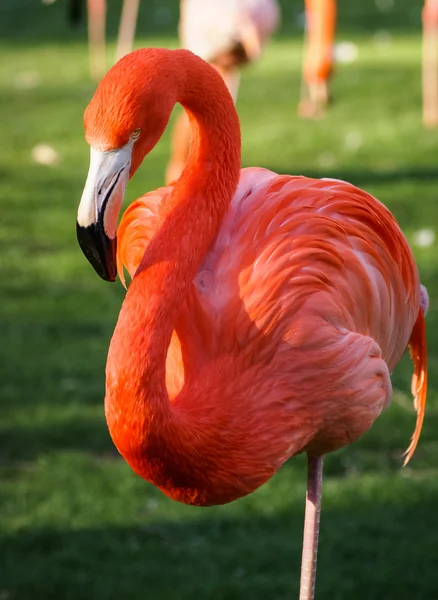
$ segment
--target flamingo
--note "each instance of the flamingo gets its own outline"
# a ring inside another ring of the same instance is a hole
[[[264,47],[272,34],[278,26],[280,17],[279,8],[276,0],[181,0],[179,34],[182,46],[192,51],[214,66],[222,76],[236,103],[240,80],[240,70],[243,65],[253,62],[261,56]],[[187,159],[190,145],[190,123],[185,113],[181,112],[175,124],[172,136],[171,155],[165,176],[167,184],[180,176]]]
[[[305,50],[301,99],[299,106],[299,114],[304,117],[320,117],[330,99],[328,84],[333,68],[333,48],[336,23],[336,15],[337,11],[336,0],[305,0],[306,23]]]
[[[105,416],[113,442],[134,471],[174,500],[197,506],[224,504],[247,495],[269,480],[290,457],[305,452],[309,460],[300,595],[301,600],[314,598],[323,456],[352,442],[367,431],[392,397],[390,375],[408,345],[414,362],[413,391],[418,418],[404,464],[411,459],[419,439],[426,405],[427,371],[425,321],[428,299],[407,241],[390,211],[371,195],[344,181],[279,175],[264,168],[240,168],[240,127],[233,100],[218,71],[187,50],[140,49],[123,57],[102,79],[84,115],[86,137],[91,149],[90,168],[78,210],[77,233],[80,246],[99,276],[113,282],[118,274],[125,285],[124,267],[132,277],[109,348],[106,370]],[[188,112],[194,141],[182,176],[170,185],[144,195],[128,207],[117,229],[117,222],[127,182],[163,134],[176,101]]]
[[[423,27],[423,122],[426,127],[434,127],[438,125],[438,0],[426,0],[424,4],[422,15]]]

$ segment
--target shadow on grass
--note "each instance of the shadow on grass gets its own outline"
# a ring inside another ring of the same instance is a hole
[[[106,425],[102,401],[102,412],[101,417],[89,418],[75,418],[51,425],[28,426],[4,428],[0,429],[0,467],[18,467],[28,461],[36,461],[40,455],[50,454],[54,452],[65,451],[82,451],[116,458],[120,456],[112,442]]]
[[[193,599],[220,600],[245,599],[258,600],[296,598],[298,593],[303,511],[294,506],[290,511],[264,516],[254,513],[246,518],[230,518],[206,511],[200,518],[179,523],[159,522],[137,526],[84,528],[79,530],[32,529],[5,536],[0,541],[0,593],[2,598],[25,600],[75,600],[79,598],[86,600]],[[351,486],[337,504],[329,495],[322,514],[317,596],[319,600],[381,598],[387,600],[431,600],[438,597],[438,580],[434,569],[438,523],[438,489],[426,482],[401,481],[398,485],[401,498],[389,500],[377,493],[372,501],[363,491],[355,492]],[[225,506],[221,511],[225,516],[228,510]]]

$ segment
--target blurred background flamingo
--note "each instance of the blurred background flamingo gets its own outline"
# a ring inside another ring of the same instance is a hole
[[[235,102],[237,98],[240,79],[240,70],[243,65],[250,63],[259,58],[266,43],[279,24],[280,16],[279,7],[276,0],[181,0],[180,9],[179,35],[182,46],[192,51],[211,64],[221,74]],[[171,156],[166,172],[166,183],[178,178],[185,165],[190,145],[190,124],[185,112],[181,112],[174,127],[172,138]]]
[[[316,117],[322,114],[330,99],[329,83],[333,68],[333,51],[337,10],[336,0],[305,0],[305,48],[301,97],[299,108],[299,114],[304,117]]]
[[[423,122],[426,127],[436,127],[438,124],[438,0],[426,0],[424,4],[422,15],[423,29],[423,69],[422,74],[423,84]]]

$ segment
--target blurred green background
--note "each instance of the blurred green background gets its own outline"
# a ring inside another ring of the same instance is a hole
[[[95,88],[89,77],[85,24],[74,30],[67,25],[65,0],[46,6],[34,0],[0,0],[0,410],[0,600],[92,600],[284,599],[298,596],[306,471],[305,457],[294,458],[267,484],[249,497],[227,506],[207,509],[191,508],[174,503],[134,474],[119,457],[109,438],[103,413],[104,371],[107,348],[124,293],[120,284],[107,285],[97,277],[80,252],[75,237],[76,212],[88,168],[88,148],[83,138],[82,113]],[[343,0],[339,1],[338,56],[333,88],[335,102],[324,120],[304,122],[297,117],[302,55],[302,2],[283,0],[283,26],[260,63],[244,71],[238,106],[242,124],[244,165],[262,165],[281,172],[343,178],[370,191],[392,209],[411,242],[432,301],[427,319],[430,359],[430,386],[428,408],[422,438],[412,463],[403,470],[401,457],[416,424],[410,393],[411,362],[406,356],[394,374],[394,398],[391,407],[359,442],[326,458],[317,599],[432,600],[438,598],[438,444],[435,432],[438,405],[437,242],[438,131],[425,131],[421,124],[421,3],[408,0]],[[177,0],[141,1],[136,46],[176,46]],[[162,184],[169,145],[168,132],[128,187],[128,201]],[[108,60],[112,60],[121,2],[109,1]]]

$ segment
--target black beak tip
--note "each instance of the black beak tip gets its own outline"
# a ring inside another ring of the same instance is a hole
[[[87,227],[83,227],[77,223],[77,236],[78,242],[84,254],[98,275],[107,282],[113,282],[116,280],[117,272],[116,253],[117,247],[117,238],[112,239],[107,236],[99,223],[93,224]]]

